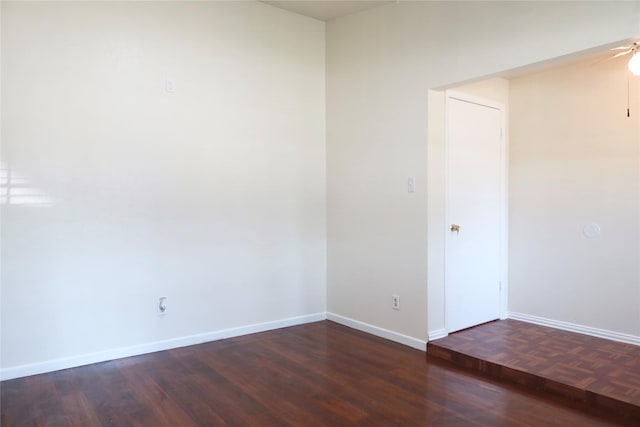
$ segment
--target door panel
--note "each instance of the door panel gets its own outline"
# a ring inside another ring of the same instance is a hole
[[[453,98],[447,98],[447,222],[445,287],[446,309],[446,324],[448,333],[500,318],[501,247],[503,222],[503,210],[502,120],[502,110]]]

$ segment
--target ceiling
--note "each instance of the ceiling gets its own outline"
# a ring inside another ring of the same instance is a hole
[[[283,9],[323,21],[328,21],[343,16],[388,3],[393,2],[390,0],[260,0],[264,3]]]

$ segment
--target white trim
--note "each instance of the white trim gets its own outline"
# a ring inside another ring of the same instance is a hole
[[[428,332],[428,339],[429,341],[433,341],[442,338],[449,336],[447,330],[443,328],[444,329],[440,329]]]
[[[446,98],[452,98],[461,101],[475,104],[495,109],[504,112],[505,110],[505,105],[501,102],[486,98],[479,97],[468,94],[463,92],[459,92],[455,90],[446,90],[445,93]]]
[[[70,368],[117,359],[192,345],[266,331],[325,320],[327,318],[325,312],[310,314],[267,322],[209,332],[137,345],[81,355],[7,368],[0,370],[0,380],[6,380]]]
[[[628,334],[622,333],[581,325],[550,319],[540,317],[521,313],[509,312],[509,318],[512,319],[540,325],[568,331],[616,341],[636,345],[640,345],[640,337]]]
[[[366,323],[349,318],[329,312],[327,312],[326,319],[357,330],[358,330],[408,346],[422,351],[426,351],[426,341],[421,340],[402,334],[379,327]]]

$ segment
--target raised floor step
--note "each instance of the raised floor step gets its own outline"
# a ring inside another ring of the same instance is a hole
[[[429,342],[427,346],[427,357],[443,359],[456,365],[490,377],[562,396],[575,401],[579,401],[601,410],[640,420],[640,346],[613,341],[514,320],[508,319],[491,322],[454,333],[444,338]]]

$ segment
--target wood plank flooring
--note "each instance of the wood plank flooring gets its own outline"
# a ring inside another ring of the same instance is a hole
[[[489,376],[521,384],[533,388],[556,394],[632,418],[640,425],[640,347],[632,345],[508,319],[488,323],[455,333],[445,338],[428,343],[429,358],[438,357]]]
[[[525,391],[451,367],[446,362],[427,360],[422,352],[327,321],[256,334],[7,381],[0,383],[1,422],[2,426],[243,426],[597,426],[635,425],[628,420],[600,414],[588,406],[548,397],[535,391]]]

